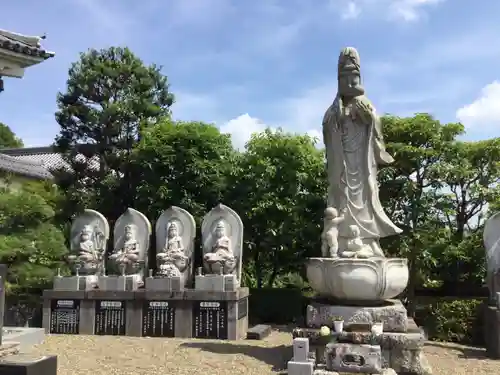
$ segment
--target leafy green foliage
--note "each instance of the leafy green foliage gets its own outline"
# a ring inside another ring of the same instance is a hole
[[[430,340],[440,341],[455,342],[466,344],[477,343],[481,335],[481,309],[482,301],[477,299],[469,299],[467,300],[458,300],[442,301],[432,304],[426,308],[426,317],[423,321],[427,333]]]
[[[237,169],[232,179],[226,200],[242,217],[245,229],[244,265],[255,278],[246,280],[248,286],[267,287],[273,286],[278,276],[302,270],[304,256],[315,256],[320,248],[319,234],[321,230],[321,220],[326,192],[326,180],[323,153],[316,149],[313,139],[306,135],[297,135],[286,133],[281,130],[275,131],[268,130],[261,133],[254,134],[246,146],[246,150],[241,156],[237,165]]]
[[[23,143],[22,140],[15,135],[10,128],[10,127],[0,122],[0,149],[7,148],[18,148],[23,147]]]
[[[9,264],[7,284],[7,292],[13,294],[30,294],[39,295],[41,290],[49,286],[56,270],[62,263],[61,261],[67,251],[63,233],[53,222],[55,212],[52,205],[55,201],[56,192],[50,191],[48,187],[38,183],[24,185],[16,191],[9,188],[3,188],[0,197],[0,263]]]
[[[135,186],[128,167],[132,149],[139,139],[144,129],[157,123],[159,119],[169,115],[174,96],[169,92],[167,79],[155,65],[147,66],[127,48],[113,47],[98,51],[93,49],[80,55],[80,60],[70,67],[66,93],[58,93],[56,119],[62,129],[56,139],[56,146],[72,170],[68,171],[59,170],[57,174],[58,185],[66,192],[67,202],[64,208],[68,215],[84,207],[100,207],[105,215],[115,218],[128,206],[133,204]]]
[[[215,126],[197,122],[175,122],[167,118],[160,123],[151,127],[144,133],[140,143],[135,150],[131,164],[135,178],[138,182],[135,206],[147,213],[149,217],[156,219],[162,211],[172,205],[180,206],[189,211],[198,221],[212,208],[222,201],[226,189],[227,179],[234,167],[236,153],[232,147],[229,136],[222,134]]]

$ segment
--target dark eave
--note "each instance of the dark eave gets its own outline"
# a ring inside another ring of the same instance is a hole
[[[53,53],[40,48],[35,47],[23,42],[9,37],[5,35],[0,35],[0,49],[5,49],[17,53],[40,58],[45,59],[52,58],[55,54]]]

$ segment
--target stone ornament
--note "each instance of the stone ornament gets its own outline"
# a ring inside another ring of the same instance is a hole
[[[157,256],[156,254],[157,268],[157,275],[167,277],[182,277],[185,284],[189,283],[193,275],[194,259],[194,244],[196,233],[196,224],[192,215],[187,210],[174,206],[162,212],[157,221],[155,227]]]
[[[145,215],[138,211],[132,208],[128,208],[117,220],[114,227],[114,248],[113,252],[108,258],[113,272],[125,275],[138,275],[143,276],[144,266],[147,262],[148,252],[151,233],[152,233],[151,224]]]
[[[110,233],[109,225],[107,220],[102,214],[97,211],[89,209],[85,209],[83,213],[77,216],[73,222],[71,229],[70,239],[71,239],[69,260],[74,266],[77,273],[82,275],[93,276],[98,276],[104,273],[104,262],[107,243]]]
[[[239,282],[241,280],[242,264],[243,228],[243,224],[238,214],[230,208],[220,203],[208,213],[204,218],[202,224],[203,260],[204,268],[208,274],[222,274],[226,275],[235,274]]]
[[[490,297],[491,302],[496,302],[496,293],[500,291],[500,212],[490,217],[485,224],[483,235],[483,240],[486,252],[487,272],[487,283],[490,293],[491,299]]]

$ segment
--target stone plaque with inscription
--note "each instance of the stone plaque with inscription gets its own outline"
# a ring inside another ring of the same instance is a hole
[[[126,331],[126,316],[125,301],[107,300],[97,300],[95,303],[95,335],[125,335]]]
[[[238,312],[237,319],[239,320],[247,316],[248,314],[248,297],[247,297],[238,301]]]
[[[228,324],[227,301],[195,301],[193,307],[192,327],[193,327],[192,335],[194,338],[217,339],[228,339]]]
[[[145,301],[143,308],[143,319],[142,332],[143,336],[156,337],[175,337],[175,301],[171,300],[172,301]]]
[[[54,334],[79,334],[80,312],[80,299],[51,299],[50,320],[50,328],[49,333]]]

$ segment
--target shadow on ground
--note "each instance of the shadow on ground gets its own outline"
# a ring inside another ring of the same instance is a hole
[[[468,347],[456,344],[436,342],[427,342],[425,345],[429,347],[437,347],[446,349],[451,350],[459,351],[458,358],[465,359],[482,359],[486,360],[489,359],[486,353],[486,349],[482,348]]]
[[[180,345],[185,348],[192,348],[216,354],[240,354],[255,358],[260,361],[272,366],[272,370],[276,372],[280,372],[286,369],[287,362],[290,360],[293,355],[293,351],[292,347],[283,345],[275,347],[263,347],[248,345],[240,345],[221,342],[222,343],[206,342],[197,342],[195,343],[184,343]]]

